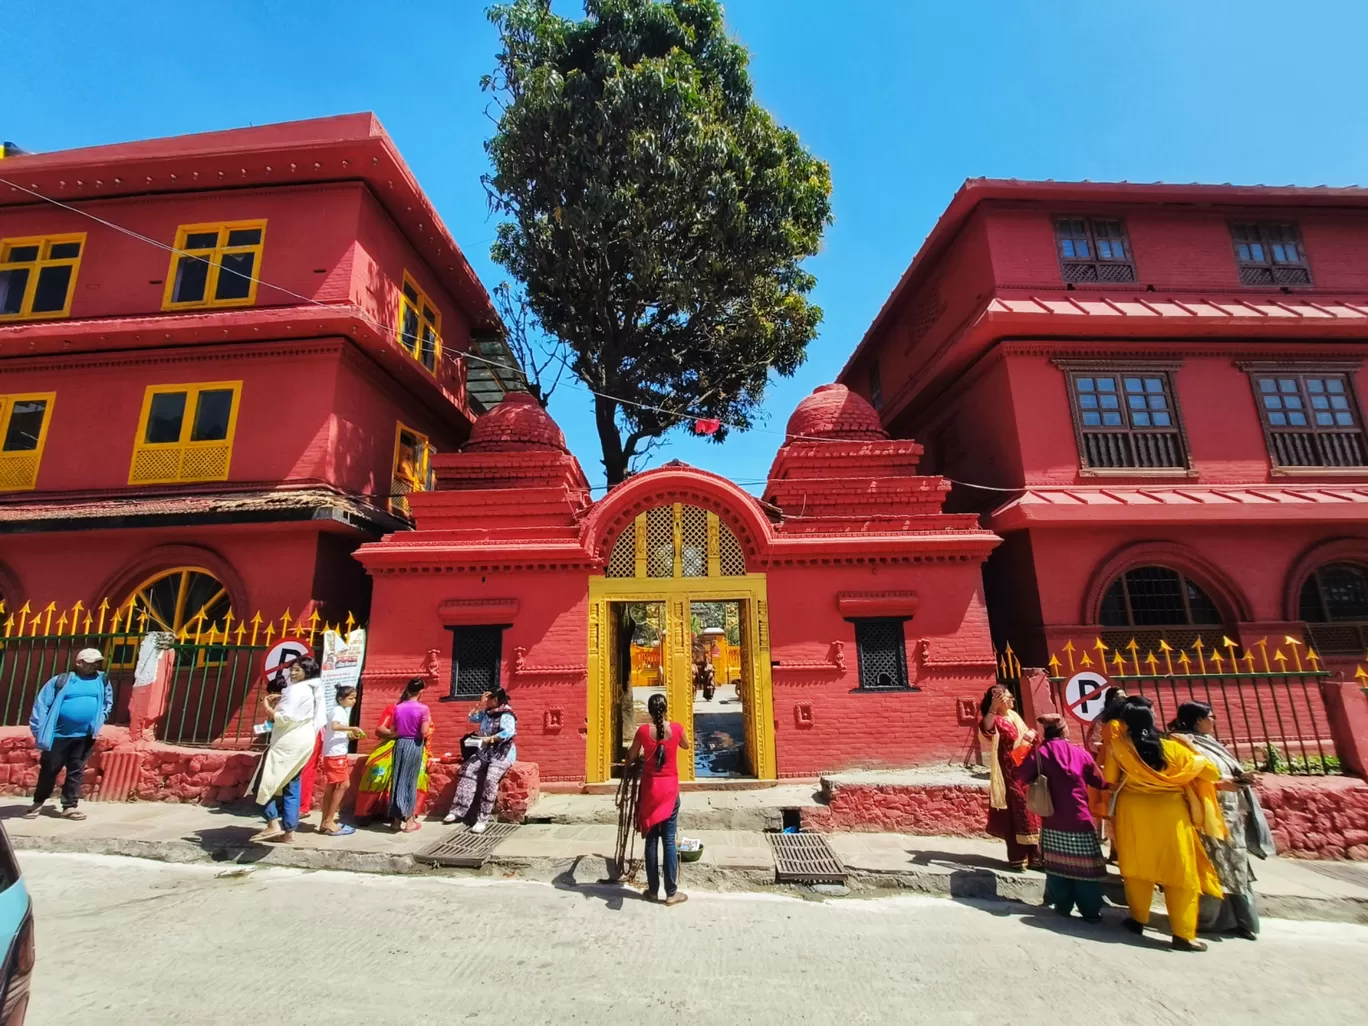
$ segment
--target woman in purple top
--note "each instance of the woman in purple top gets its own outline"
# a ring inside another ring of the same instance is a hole
[[[417,794],[424,765],[425,747],[432,734],[431,710],[418,699],[426,685],[425,679],[416,677],[409,681],[401,700],[395,707],[393,716],[394,752],[388,816],[394,829],[409,832],[419,829],[421,825],[417,818]]]
[[[1047,779],[1054,812],[1043,819],[1040,844],[1046,876],[1046,900],[1060,915],[1069,916],[1075,904],[1086,922],[1100,922],[1103,899],[1102,884],[1106,877],[1106,864],[1089,807],[1088,787],[1105,789],[1105,782],[1092,756],[1081,747],[1067,741],[1068,725],[1057,713],[1038,717],[1044,740],[1016,771],[1020,781],[1027,786],[1041,774]]]

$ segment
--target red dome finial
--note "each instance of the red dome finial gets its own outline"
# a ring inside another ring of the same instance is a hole
[[[888,438],[876,411],[863,397],[851,392],[845,385],[832,383],[819,386],[797,405],[787,424],[785,444],[792,441],[809,439],[828,440],[884,440]]]
[[[562,431],[531,394],[524,391],[511,391],[492,409],[477,420],[466,443],[462,448],[462,452],[568,451]]]

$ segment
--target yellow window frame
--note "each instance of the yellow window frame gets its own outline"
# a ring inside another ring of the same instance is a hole
[[[396,422],[389,506],[391,512],[399,512],[405,516],[409,516],[409,507],[405,495],[431,489],[431,459],[433,452],[428,436],[400,422]],[[402,437],[405,432],[415,437],[421,446],[420,466],[412,468],[412,473],[401,477],[401,467]]]
[[[0,447],[2,447],[8,434],[15,404],[21,402],[42,400],[46,402],[36,448],[32,450],[6,451],[0,448],[0,492],[27,491],[35,488],[55,401],[55,392],[0,395]]]
[[[68,317],[73,299],[81,261],[86,251],[86,233],[70,233],[58,235],[0,239],[0,272],[25,269],[30,270],[20,311],[13,314],[0,314],[0,322],[28,319],[56,319]],[[32,312],[32,305],[36,295],[38,281],[44,268],[70,266],[72,271],[67,287],[64,304],[61,310]],[[25,262],[11,262],[10,253],[15,247],[39,246],[38,260]],[[50,254],[53,246],[78,242],[81,247],[77,256],[52,258]]]
[[[397,311],[395,337],[396,343],[435,377],[440,366],[442,352],[441,315],[438,307],[406,270],[402,280]],[[430,369],[422,360],[422,343],[426,328],[433,334],[433,365]],[[404,338],[405,316],[410,310],[419,324],[411,347]],[[406,292],[410,288],[415,295],[416,300],[410,298]],[[424,310],[432,313],[432,318],[425,317]]]
[[[182,225],[178,227],[174,248],[165,282],[162,309],[166,311],[173,310],[250,306],[255,305],[267,230],[267,221],[263,219]],[[254,253],[253,266],[248,295],[243,298],[215,299],[223,260],[226,255]],[[175,289],[179,262],[186,256],[205,258],[209,263],[203,299],[175,301],[173,297]],[[218,237],[213,250],[185,250],[189,235],[216,232]],[[260,229],[260,237],[257,243],[249,245],[229,246],[226,241],[232,231]]]
[[[139,417],[129,476],[129,485],[224,480],[228,478],[241,398],[242,380],[183,383],[147,386]],[[224,439],[191,441],[200,393],[228,389],[232,394],[227,431]],[[150,443],[145,440],[152,405],[156,395],[186,393],[186,400],[178,441]]]

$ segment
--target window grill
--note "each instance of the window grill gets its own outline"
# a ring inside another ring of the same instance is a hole
[[[674,576],[674,540],[672,507],[657,507],[646,511],[647,577],[666,578]]]
[[[1070,375],[1070,395],[1083,466],[1090,469],[1136,469],[1187,468],[1188,462],[1168,372],[1138,369],[1109,372],[1077,372]]]
[[[638,540],[644,537],[645,559],[645,578],[702,578],[717,575],[735,577],[747,574],[744,552],[734,532],[714,513],[704,508],[688,504],[673,504],[652,508],[637,516],[616,540],[605,567],[605,576],[612,578],[633,578],[638,574],[637,560]]]
[[[633,519],[622,532],[614,546],[604,575],[611,578],[631,578],[635,576],[635,565],[637,530],[637,523]]]
[[[1262,420],[1268,437],[1270,458],[1279,467],[1354,467],[1368,465],[1368,447],[1365,443],[1357,402],[1347,375],[1318,372],[1303,373],[1287,371],[1268,374],[1255,374],[1253,378]]]
[[[1300,595],[1299,615],[1306,623],[1314,645],[1321,654],[1362,655],[1368,648],[1368,570],[1356,564],[1336,563],[1319,567],[1303,584]]]
[[[854,619],[858,658],[859,690],[904,690],[909,688],[905,648],[904,623],[903,619]]]
[[[1057,246],[1062,276],[1065,282],[1129,283],[1136,279],[1128,241],[1121,221],[1116,219],[1094,218],[1058,218],[1055,223]]]
[[[726,524],[719,524],[719,553],[720,571],[723,576],[744,576],[746,572],[744,553],[736,536]]]
[[[708,516],[706,510],[692,505],[682,505],[681,510],[681,531],[680,572],[682,577],[706,577],[708,573]]]
[[[498,686],[500,681],[502,626],[461,626],[450,628],[453,634],[452,660],[449,699],[476,698]]]
[[[1131,569],[1115,579],[1104,594],[1099,616],[1100,626],[1125,629],[1101,632],[1103,642],[1126,657],[1127,643],[1134,638],[1142,652],[1159,651],[1159,641],[1166,641],[1175,651],[1191,647],[1199,637],[1206,646],[1220,648],[1224,631],[1224,618],[1213,601],[1197,584],[1178,572],[1164,566],[1144,566]]]

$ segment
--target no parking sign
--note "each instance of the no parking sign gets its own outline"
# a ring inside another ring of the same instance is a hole
[[[1102,674],[1092,671],[1081,671],[1069,678],[1064,684],[1063,695],[1067,711],[1082,723],[1091,723],[1101,714],[1104,704],[1103,696],[1109,682]]]
[[[312,649],[304,641],[290,639],[278,643],[267,653],[264,664],[264,675],[267,680],[271,680],[282,667],[287,667],[303,657],[312,655]]]

